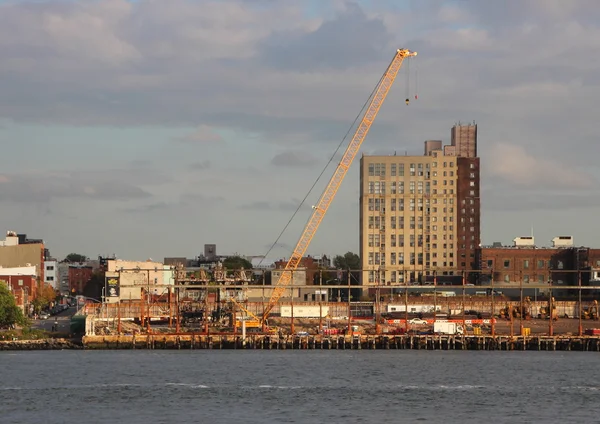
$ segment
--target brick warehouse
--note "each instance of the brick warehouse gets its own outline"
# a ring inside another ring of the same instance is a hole
[[[600,268],[600,250],[586,247],[564,246],[556,246],[548,248],[535,247],[531,237],[531,245],[502,246],[486,247],[481,248],[481,267],[482,277],[479,281],[484,284],[492,280],[496,283],[510,284],[508,283],[539,284],[551,282],[557,285],[578,285],[580,275],[582,285],[588,285],[592,277],[591,270]]]

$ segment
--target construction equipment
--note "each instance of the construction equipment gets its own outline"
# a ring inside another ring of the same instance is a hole
[[[250,311],[241,303],[236,300],[232,297],[230,300],[235,306],[239,308],[246,313],[246,317],[241,318],[236,316],[234,324],[238,329],[242,325],[241,321],[246,321],[246,328],[259,328],[263,327],[267,325],[266,320],[263,326],[263,321],[256,316],[255,314]]]
[[[598,318],[598,301],[594,300],[592,305],[587,307],[582,310],[581,315],[582,319],[588,319],[597,320]]]
[[[301,235],[274,288],[270,299],[263,312],[262,320],[264,329],[265,323],[271,311],[281,298],[292,279],[293,271],[297,269],[307,249],[326,213],[355,157],[384,101],[400,69],[405,58],[414,57],[418,53],[403,49],[399,49],[377,85],[364,114],[343,156],[318,202],[313,208],[313,212]]]

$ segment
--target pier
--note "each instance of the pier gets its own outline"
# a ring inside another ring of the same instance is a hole
[[[346,350],[468,350],[495,351],[587,351],[600,352],[600,337],[592,336],[487,336],[467,335],[463,336],[445,335],[374,335],[352,336],[299,336],[253,335],[244,338],[230,334],[214,335],[192,334],[142,334],[135,335],[83,336],[83,347],[90,350],[99,349],[133,349],[206,350]]]

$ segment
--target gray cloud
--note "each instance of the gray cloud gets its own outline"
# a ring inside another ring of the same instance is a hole
[[[341,11],[333,20],[325,22],[315,30],[311,32],[299,31],[286,31],[274,32],[261,43],[259,57],[267,63],[274,67],[295,71],[311,70],[327,68],[338,69],[346,69],[351,66],[360,65],[366,62],[380,59],[383,53],[388,51],[390,35],[381,18],[369,18],[361,8],[354,2],[347,2],[345,10]]]
[[[261,201],[256,201],[240,205],[239,209],[243,210],[266,211],[274,211],[293,212],[298,209],[300,204],[300,200],[296,199],[292,199],[288,201],[275,202]],[[311,209],[311,206],[306,203],[301,206],[299,210],[303,211],[307,211]]]
[[[29,174],[0,175],[0,199],[5,201],[26,202],[46,202],[56,198],[84,198],[98,200],[126,200],[150,198],[151,194],[143,189],[130,183],[112,177],[108,174],[101,180],[94,178],[82,178],[82,174],[56,173],[49,173]]]
[[[261,167],[274,153],[293,149],[327,159],[367,98],[398,46],[420,51],[417,59],[404,65],[362,148],[366,152],[421,154],[423,139],[449,139],[449,127],[458,119],[478,121],[485,192],[481,202],[491,216],[494,208],[503,208],[512,195],[519,201],[519,210],[494,215],[492,226],[483,215],[485,236],[503,235],[520,222],[561,220],[590,238],[599,238],[596,230],[589,231],[592,202],[584,191],[594,192],[600,170],[593,154],[597,149],[597,100],[600,95],[600,26],[600,9],[595,1],[507,0],[501,4],[477,0],[412,2],[410,8],[399,9],[398,2],[365,2],[360,5],[337,2],[332,16],[312,9],[309,18],[303,2],[277,2],[217,1],[191,2],[183,0],[155,1],[102,0],[94,2],[3,2],[0,6],[0,113],[4,136],[13,125],[32,124],[122,128],[134,126],[198,130],[185,136],[188,146],[203,146],[208,152],[223,138],[227,164],[218,156],[177,157],[184,167],[167,164],[150,148],[143,152],[149,163],[134,162],[129,170],[24,174],[9,173],[0,178],[0,200],[78,198],[98,224],[115,221],[111,211],[98,212],[99,202],[85,203],[89,199],[136,199],[143,209],[154,205],[154,212],[140,215],[140,224],[157,227],[177,209],[183,223],[202,217],[215,221],[203,237],[222,240],[230,251],[251,250],[268,238],[272,218],[249,226],[237,207],[219,207],[213,216],[206,212],[210,205],[228,206],[227,199],[262,199],[269,190],[268,202],[247,203],[250,208],[274,211],[273,218],[286,219],[296,203],[289,200],[290,193],[303,193],[310,181],[302,168],[278,169]],[[356,250],[355,220],[341,209],[321,230],[332,237],[314,238],[316,250]],[[336,202],[355,200],[358,179],[355,162]],[[419,99],[404,106],[405,95],[412,97],[418,67]],[[104,226],[95,236],[107,244],[116,239]],[[210,177],[199,181],[200,172],[191,170],[202,167],[210,160]],[[168,136],[164,139],[170,156],[179,156],[187,149],[173,149]],[[33,226],[33,219],[23,220],[16,208],[12,215],[26,226]],[[157,245],[145,234],[139,234],[143,246]],[[185,243],[192,252],[198,244],[196,234]],[[272,188],[274,174],[286,190]],[[85,214],[81,215],[82,232],[90,227]],[[21,141],[1,138],[2,147]],[[46,221],[39,231],[58,228]],[[548,204],[555,213],[537,213]],[[217,231],[227,225],[234,237]],[[409,64],[411,72],[410,89],[406,90]],[[193,195],[201,187],[213,190]],[[94,162],[82,153],[79,159]]]
[[[596,208],[600,207],[600,192],[596,190],[588,192],[583,192],[567,194],[558,192],[541,192],[537,191],[513,192],[508,193],[504,192],[490,191],[486,192],[484,198],[482,206],[486,209],[498,211],[521,211],[526,210],[539,212],[550,211],[572,211],[590,208]]]
[[[189,166],[190,169],[198,171],[205,170],[210,168],[211,164],[210,160],[203,160],[205,161],[191,163]]]
[[[177,141],[188,143],[216,143],[223,142],[223,138],[218,134],[210,127],[206,125],[201,125],[193,132],[184,136],[176,138]]]
[[[298,151],[285,151],[274,156],[270,163],[276,166],[290,167],[310,167],[314,166],[317,160],[312,154],[308,152]]]
[[[144,205],[137,206],[125,208],[122,208],[122,212],[131,213],[137,214],[142,213],[149,213],[157,211],[161,211],[169,208],[171,206],[167,202],[159,201],[161,202],[152,203]]]

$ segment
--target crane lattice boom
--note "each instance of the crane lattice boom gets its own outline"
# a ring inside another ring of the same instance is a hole
[[[390,89],[405,58],[418,54],[405,49],[399,49],[384,74],[374,92],[373,96],[359,125],[332,177],[314,209],[312,215],[305,228],[296,246],[274,288],[269,302],[265,309],[262,317],[264,322],[275,305],[283,295],[292,278],[293,271],[297,269],[299,264],[325,215],[358,151],[365,138]]]

